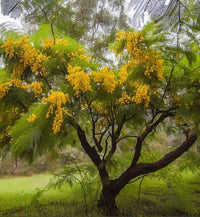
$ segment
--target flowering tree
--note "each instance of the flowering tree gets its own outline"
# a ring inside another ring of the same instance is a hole
[[[1,107],[6,108],[1,115],[1,123],[5,122],[1,132],[1,144],[9,142],[9,149],[17,156],[26,156],[32,160],[37,153],[42,153],[47,149],[51,149],[60,144],[65,144],[72,133],[76,132],[79,142],[98,170],[102,185],[102,193],[100,199],[101,204],[109,213],[113,213],[116,208],[115,199],[121,190],[133,179],[142,175],[154,172],[165,167],[179,157],[190,148],[197,138],[194,128],[198,127],[200,96],[200,85],[197,65],[190,59],[190,68],[186,58],[192,55],[192,50],[186,52],[180,48],[165,46],[160,42],[155,45],[155,41],[144,32],[120,32],[116,34],[116,41],[111,48],[121,60],[120,70],[114,70],[106,66],[100,69],[95,65],[91,63],[83,48],[70,38],[56,40],[47,38],[38,42],[25,36],[18,40],[10,38],[1,45],[1,53],[5,56],[6,70],[10,78],[5,82],[0,84]],[[162,123],[168,124],[185,130],[186,138],[178,147],[164,156],[159,160],[152,163],[142,162],[140,158],[145,139]],[[117,177],[111,178],[108,168],[108,164],[117,153],[119,147],[128,142],[132,157],[128,168]],[[191,134],[189,127],[194,129]]]

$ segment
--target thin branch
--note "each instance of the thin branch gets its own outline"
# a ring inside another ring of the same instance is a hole
[[[99,144],[101,145],[102,140],[105,134],[108,130],[110,126],[108,124],[108,127],[102,132],[100,137],[99,140]]]
[[[105,147],[105,151],[103,156],[103,160],[104,160],[107,153],[108,144],[108,140],[111,135],[109,134],[106,139],[105,142],[106,146]]]
[[[42,75],[39,71],[39,76],[43,79],[44,79],[50,90],[52,89],[52,88],[46,77],[42,76]]]
[[[8,15],[13,11],[15,10],[18,5],[21,1],[22,0],[19,1],[12,7],[8,13]]]
[[[53,22],[50,23],[51,27],[51,30],[53,38],[54,46],[56,44],[55,33],[54,34]]]
[[[107,156],[106,157],[106,162],[107,162],[111,159],[115,152],[117,147],[117,141],[120,135],[122,129],[125,122],[125,120],[126,116],[124,115],[122,119],[120,124],[119,124],[117,129],[115,133],[114,130],[114,122],[112,126],[111,142],[111,149]]]
[[[95,134],[96,136],[96,123],[98,119],[94,120],[93,113],[92,115],[92,110],[90,104],[88,104],[89,111],[91,116],[92,124],[92,137],[96,146],[97,147],[99,152],[101,152],[103,148],[99,143],[99,142],[96,137]]]
[[[177,4],[177,0],[173,1],[170,1],[170,2],[166,10],[163,15],[156,19],[155,22],[157,22],[164,18],[170,11],[173,5],[173,4]]]
[[[140,206],[140,200],[141,190],[142,184],[144,180],[144,179],[147,174],[145,174],[142,178],[141,182],[140,180],[138,195],[137,206],[137,212],[139,210]]]
[[[132,181],[131,181],[127,184],[131,184],[145,177],[147,174],[145,174],[143,175],[139,177],[138,177]]]
[[[174,70],[175,70],[175,68],[179,62],[180,62],[183,57],[182,55],[182,57],[178,59],[178,60],[173,66],[170,73],[170,76],[165,89],[163,95],[161,99],[161,101],[163,101],[166,94],[170,85]]]
[[[83,148],[86,152],[90,158],[97,168],[102,181],[109,180],[109,176],[105,166],[106,165],[102,166],[102,161],[98,153],[95,149],[94,147],[91,147],[87,140],[85,133],[81,128],[79,124],[76,124],[76,127],[79,140],[80,141]]]
[[[43,13],[47,21],[50,23],[52,35],[54,43],[55,46],[55,40],[56,42],[55,35],[53,26],[53,22],[51,21],[50,20],[48,17],[47,13],[45,11],[38,3],[34,2],[33,4],[34,4],[40,8],[40,9]]]
[[[147,8],[151,1],[152,0],[148,0],[148,1],[144,9],[144,13],[145,12]]]
[[[184,6],[186,5],[181,2],[183,1],[180,1],[180,3],[188,12],[190,16],[191,14],[191,13],[187,6]]]
[[[135,153],[132,161],[131,166],[135,166],[137,163],[137,162],[139,159],[141,153],[142,143],[149,133],[152,132],[153,129],[159,125],[162,121],[168,117],[173,116],[172,110],[175,108],[172,108],[168,110],[163,113],[162,114],[158,119],[157,121],[156,121],[146,128],[145,132],[140,136],[138,137],[137,142],[135,148]]]
[[[105,0],[101,6],[100,13],[98,14],[96,14],[95,18],[95,22],[93,23],[93,27],[95,26],[97,27],[93,28],[93,31],[91,38],[92,42],[94,40],[94,36],[99,28],[100,24],[99,21],[99,17],[102,15],[104,7],[107,1]]]

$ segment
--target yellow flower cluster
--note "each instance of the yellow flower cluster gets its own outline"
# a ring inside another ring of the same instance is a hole
[[[102,85],[106,90],[108,93],[112,93],[115,90],[117,82],[115,80],[115,76],[113,70],[110,70],[108,66],[103,68],[98,72],[92,72],[90,75],[90,76],[94,81],[94,82],[102,84]]]
[[[36,120],[37,116],[34,114],[33,114],[26,120],[29,122],[34,122]]]
[[[6,83],[11,84],[15,85],[14,86],[26,91],[30,89],[32,89],[35,95],[35,97],[39,97],[41,94],[43,90],[42,89],[43,84],[40,82],[34,82],[30,84],[23,84],[21,80],[19,79],[13,79],[9,82]]]
[[[2,46],[1,47],[1,48],[5,48],[5,52],[8,57],[11,58],[14,56],[14,51],[15,53],[14,49],[14,45],[13,47],[14,43],[14,42],[12,38],[10,37],[9,37],[7,42],[4,42]]]
[[[65,39],[59,39],[55,42],[57,44],[55,45],[63,44],[61,45],[68,46],[68,41]]]
[[[132,101],[131,97],[125,92],[124,93],[123,91],[122,96],[123,97],[119,98],[118,102],[121,104],[127,104]]]
[[[127,69],[128,65],[126,64],[124,64],[121,68],[118,74],[119,80],[119,84],[122,85],[126,82],[128,74]]]
[[[9,82],[3,83],[0,81],[0,100],[6,95],[9,90]]]
[[[137,104],[145,103],[144,104],[144,106],[147,108],[149,104],[150,98],[149,93],[148,95],[149,87],[149,86],[145,84],[141,84],[137,87],[136,92],[134,97],[133,95],[132,101],[136,103]]]
[[[124,31],[119,31],[121,32],[117,32],[115,36],[116,37],[116,41],[120,41],[126,39],[127,33]]]
[[[85,49],[82,48],[78,49],[74,52],[68,53],[67,55],[71,60],[71,61],[75,59],[76,57],[80,58],[80,59],[85,61],[85,62],[89,63],[90,55],[84,55],[84,50]]]
[[[35,72],[39,70],[40,69],[41,74],[44,78],[45,77],[47,76],[46,69],[46,68],[44,64],[49,58],[44,55],[41,53],[35,57],[35,60],[31,67],[32,71]]]
[[[163,64],[163,60],[159,59],[158,52],[154,51],[153,52],[151,48],[147,48],[143,45],[144,37],[140,32],[135,33],[135,34],[131,32],[127,33],[123,31],[116,34],[116,40],[123,43],[124,43],[125,40],[124,50],[125,48],[130,55],[129,57],[129,61],[127,65],[128,68],[133,68],[140,64],[142,64],[145,68],[145,70],[144,75],[150,79],[152,78],[152,75],[156,75],[155,76],[158,80],[162,80],[164,71]],[[125,68],[126,70],[128,69],[124,67],[126,66],[122,66],[121,72],[125,72]],[[117,46],[116,51],[117,52],[118,51],[118,47]],[[120,46],[122,45],[117,45]]]
[[[69,75],[66,76],[66,78],[71,84],[77,95],[81,93],[84,93],[88,91],[91,91],[90,80],[89,76],[82,70],[80,66],[77,66],[73,67],[70,65],[69,64],[68,69]]]
[[[53,47],[54,45],[54,40],[52,37],[51,39],[49,38],[45,39],[42,40],[43,44],[43,50],[46,51]],[[55,43],[57,45],[61,44],[65,46],[68,46],[68,41],[65,39],[58,39],[60,40],[56,40]]]
[[[12,77],[15,78],[20,78],[20,77],[23,73],[25,68],[23,64],[17,63],[15,65],[14,63]]]
[[[64,113],[70,116],[71,116],[68,111],[68,110],[62,107],[63,106],[64,106],[69,99],[69,95],[59,91],[57,92],[53,92],[55,91],[51,90],[51,93],[48,98],[43,98],[43,102],[47,103],[48,101],[50,104],[50,106],[48,112],[46,116],[46,118],[49,118],[50,114],[53,114],[55,111],[55,116],[53,124],[53,128],[54,134],[60,132],[60,129],[63,122],[64,121],[63,114]]]
[[[45,39],[42,40],[43,44],[43,50],[47,51],[48,50],[54,46],[54,40],[52,37],[51,39],[49,38]]]
[[[89,63],[89,56],[88,56],[81,54],[79,57],[80,59],[85,61],[85,62]]]
[[[43,84],[40,82],[33,82],[32,84],[28,85],[26,85],[33,89],[35,96],[35,97],[39,97],[41,94],[43,90],[42,89]]]
[[[157,80],[162,80],[163,78],[164,69],[163,66],[163,60],[159,59],[158,54],[157,56],[155,52],[154,51],[152,55],[147,57],[146,60],[147,58],[147,64],[146,69],[144,74],[146,74],[144,75],[150,79],[151,79],[151,74],[154,73],[155,73],[157,78],[159,79]]]
[[[131,32],[127,33],[126,34],[126,48],[129,54],[134,56],[137,59],[141,61],[143,56],[147,53],[142,49],[140,47],[141,42],[145,39],[144,38],[141,34],[142,33],[138,32],[135,34]]]
[[[48,57],[44,55],[37,49],[33,47],[32,46],[30,41],[29,41],[27,36],[23,36],[19,41],[13,41],[12,38],[9,38],[8,41],[4,42],[1,48],[5,48],[5,52],[8,57],[11,58],[15,55],[19,58],[19,64],[15,64],[14,67],[13,72],[14,70],[14,75],[18,76],[21,75],[26,67],[30,67],[32,71],[36,72],[36,71],[40,70],[42,74],[43,73],[45,72],[45,63],[48,59]]]

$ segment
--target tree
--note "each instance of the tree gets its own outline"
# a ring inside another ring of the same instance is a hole
[[[73,40],[67,37],[55,40],[47,37],[39,42],[36,36],[25,36],[17,40],[10,38],[1,45],[1,52],[5,58],[6,70],[10,79],[0,84],[0,92],[1,106],[8,106],[12,111],[1,115],[1,125],[5,119],[10,121],[4,124],[5,131],[1,131],[1,143],[9,143],[9,148],[15,156],[26,157],[30,160],[34,159],[37,153],[42,154],[48,149],[52,149],[56,146],[70,144],[70,135],[76,132],[80,144],[97,168],[102,184],[102,193],[100,199],[100,203],[109,214],[114,213],[116,209],[115,198],[120,192],[131,180],[163,168],[178,158],[191,147],[197,138],[197,130],[199,126],[199,102],[200,87],[198,71],[199,67],[195,59],[199,59],[198,53],[188,62],[187,57],[191,57],[198,48],[194,44],[190,51],[164,42],[163,35],[156,37],[145,29],[140,32],[117,32],[116,41],[112,47],[116,54],[122,57],[120,70],[113,70],[107,66],[100,68],[96,65],[91,63],[83,48]],[[147,137],[162,124],[167,124],[184,131],[186,136],[182,144],[157,161],[148,163],[141,160],[142,148]],[[121,142],[128,143],[129,151],[132,155],[129,167],[117,177],[111,177],[108,169],[108,165],[116,154]]]

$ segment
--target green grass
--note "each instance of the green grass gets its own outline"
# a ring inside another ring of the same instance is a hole
[[[0,179],[0,210],[12,209],[17,207],[30,205],[31,200],[35,192],[35,189],[41,187],[45,186],[48,182],[50,175],[37,175],[32,177],[8,178]]]
[[[81,190],[80,185],[76,184],[71,188],[67,185],[66,185],[59,189],[51,189],[47,191],[42,192],[42,194],[37,200],[33,200],[38,188],[43,189],[48,183],[52,175],[48,174],[43,174],[39,175],[35,175],[30,177],[0,178],[0,216],[9,217],[26,217],[24,216],[42,217],[47,216],[51,217],[64,216],[77,216],[77,214],[85,213],[85,203],[82,194]]]
[[[200,216],[200,210],[199,206],[200,202],[200,174],[198,173],[184,172],[181,179],[176,179],[169,176],[169,180],[148,176],[143,179],[139,195],[139,188],[141,180],[128,185],[123,189],[117,199],[117,204],[120,210],[120,212],[127,216]],[[51,177],[50,173],[28,177],[4,178],[0,179],[0,216],[5,217],[51,217],[86,216],[85,211],[86,206],[80,185],[76,184],[71,188],[68,186],[64,186],[60,189],[52,189],[48,191],[44,191],[38,200],[33,200],[37,188],[43,189],[46,185]],[[88,211],[87,216],[103,216],[98,213],[96,207],[97,198],[93,190],[89,190],[87,201]],[[95,183],[92,187],[96,188]]]
[[[8,74],[7,73],[4,69],[0,68],[0,81],[2,82],[6,82],[8,78]]]

